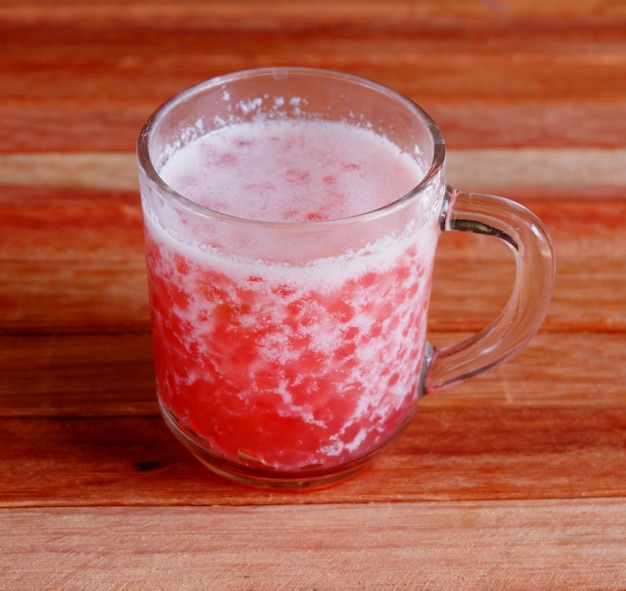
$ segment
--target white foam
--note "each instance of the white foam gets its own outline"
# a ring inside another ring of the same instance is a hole
[[[375,210],[400,198],[418,184],[424,174],[414,157],[400,150],[396,145],[366,129],[344,123],[302,120],[266,121],[230,125],[197,138],[197,128],[191,142],[185,137],[168,152],[168,158],[159,171],[163,179],[179,193],[205,207],[242,218],[271,221],[303,222],[343,218]],[[239,105],[244,114],[258,107],[263,100],[259,98]],[[292,98],[290,102],[297,107],[300,102]]]

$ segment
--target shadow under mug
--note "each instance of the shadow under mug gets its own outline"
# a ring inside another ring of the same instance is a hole
[[[331,71],[288,67],[245,71],[210,80],[180,93],[161,106],[145,124],[138,141],[139,174],[144,218],[158,398],[165,421],[179,439],[212,471],[250,485],[291,488],[320,487],[345,479],[364,468],[402,432],[413,416],[419,397],[480,373],[512,357],[538,331],[548,309],[554,277],[553,247],[545,226],[525,207],[500,197],[467,193],[448,187],[445,178],[445,144],[439,129],[419,106],[391,89],[359,77]],[[174,190],[158,174],[173,152],[204,134],[232,125],[300,119],[340,122],[367,129],[383,137],[420,162],[427,173],[411,191],[382,208],[341,219],[297,223],[249,220],[202,207]],[[482,332],[451,346],[436,348],[427,343],[426,326],[435,251],[440,233],[452,230],[486,234],[506,243],[513,252],[517,271],[511,297],[497,319]]]

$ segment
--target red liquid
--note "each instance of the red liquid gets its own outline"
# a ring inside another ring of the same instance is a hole
[[[313,468],[332,468],[368,454],[389,440],[411,416],[415,403],[425,341],[426,315],[436,234],[434,222],[412,231],[385,238],[363,251],[315,261],[305,265],[233,257],[219,248],[202,248],[175,240],[147,215],[146,220],[147,249],[158,389],[162,405],[184,432],[214,456],[244,466],[292,473]],[[422,172],[407,159],[397,164],[410,187]],[[373,154],[379,160],[390,157],[389,148],[374,137]],[[328,200],[321,210],[306,206],[307,215],[329,216]],[[344,139],[346,148],[355,139],[348,134]],[[311,175],[316,172],[314,163],[309,163]],[[335,140],[335,148],[341,148],[341,140]]]

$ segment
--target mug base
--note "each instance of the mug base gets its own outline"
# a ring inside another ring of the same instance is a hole
[[[390,438],[366,454],[348,462],[327,468],[310,467],[288,472],[250,465],[238,464],[218,456],[207,450],[202,439],[194,437],[183,429],[174,415],[161,406],[161,412],[167,426],[174,435],[195,457],[203,465],[214,473],[222,477],[250,487],[275,490],[279,489],[297,491],[307,491],[323,489],[344,482],[364,470],[392,443],[401,435],[412,419],[414,413],[410,414]]]

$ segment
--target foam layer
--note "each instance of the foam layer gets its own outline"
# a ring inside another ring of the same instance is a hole
[[[343,123],[301,120],[282,120],[241,124],[217,130],[203,136],[174,153],[159,172],[162,177],[176,191],[199,204],[214,210],[243,218],[272,221],[301,222],[344,218],[375,210],[402,197],[418,184],[425,174],[412,157],[387,140],[367,130]]]

